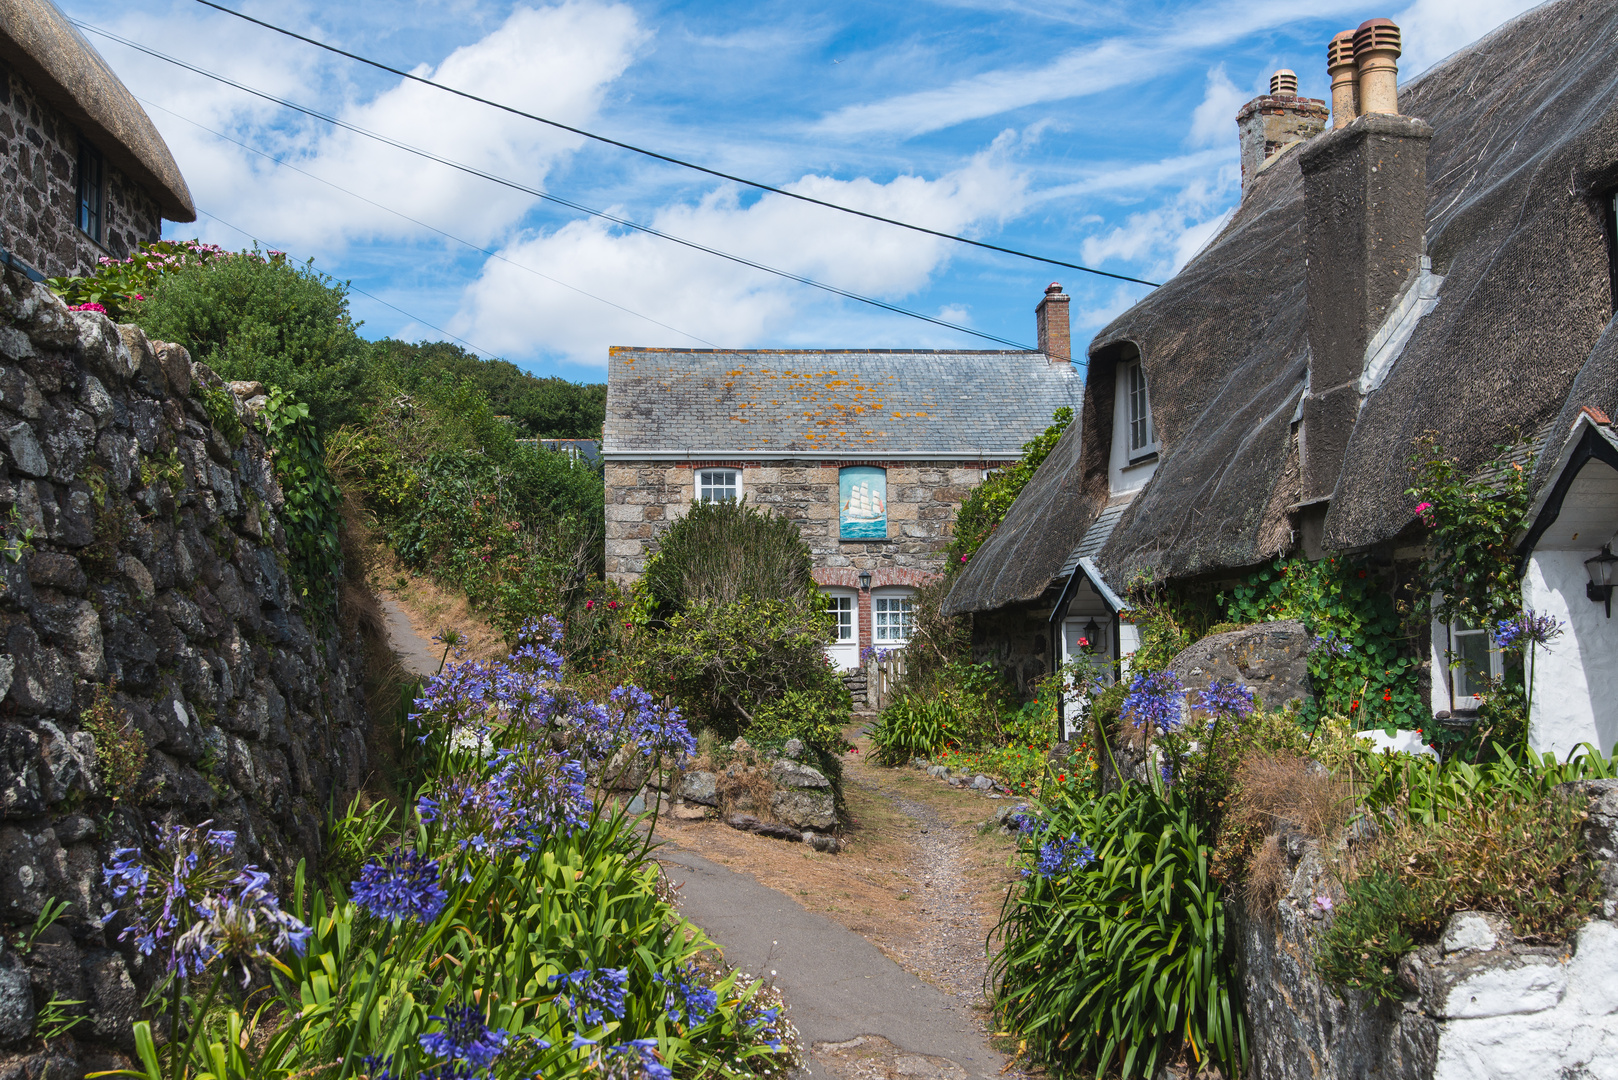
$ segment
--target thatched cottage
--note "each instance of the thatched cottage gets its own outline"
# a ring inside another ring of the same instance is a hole
[[[842,670],[857,668],[863,646],[898,647],[911,637],[913,592],[939,576],[956,512],[971,490],[992,470],[1017,461],[1023,444],[1045,430],[1058,407],[1077,407],[1083,386],[1069,358],[1067,296],[1054,284],[1038,307],[1040,351],[812,350],[677,350],[616,347],[610,350],[603,446],[606,492],[606,568],[610,579],[626,586],[639,577],[662,532],[695,501],[740,498],[796,520],[814,557],[814,575],[839,618],[839,642],[829,651]]]
[[[1333,127],[1324,131],[1324,102],[1297,98],[1287,71],[1239,116],[1244,162],[1242,202],[1223,231],[1172,279],[1093,338],[1083,412],[950,594],[946,609],[974,615],[981,654],[1010,666],[1061,663],[1076,626],[1094,619],[1105,652],[1117,657],[1133,647],[1118,597],[1134,578],[1180,582],[1232,580],[1281,554],[1363,553],[1391,560],[1420,553],[1425,535],[1408,490],[1414,442],[1429,431],[1464,468],[1478,470],[1515,437],[1532,439],[1536,518],[1521,547],[1526,601],[1571,625],[1538,665],[1532,741],[1564,753],[1586,739],[1609,751],[1618,738],[1617,631],[1605,615],[1598,554],[1618,530],[1618,459],[1608,418],[1618,406],[1618,345],[1612,319],[1618,283],[1614,196],[1618,188],[1618,5],[1596,0],[1562,0],[1529,12],[1402,86],[1396,85],[1399,28],[1375,19],[1329,43]],[[1499,658],[1473,627],[1435,625],[1429,661],[1433,713],[1460,717],[1477,699],[1457,656],[1469,650],[1496,666]],[[1044,657],[1027,656],[1028,624],[1059,626]]]
[[[0,245],[0,262],[47,277],[91,272],[103,257],[124,258],[142,242],[159,239],[162,219],[192,222],[197,216],[188,188],[168,149],[145,112],[99,54],[50,0],[0,0]]]

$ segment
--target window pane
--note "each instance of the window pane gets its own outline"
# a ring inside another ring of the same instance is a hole
[[[734,470],[704,470],[699,475],[699,500],[703,502],[711,502],[737,498],[737,486],[738,473]]]
[[[837,633],[837,641],[850,641],[854,639],[854,627],[853,598],[846,596],[833,596],[828,599],[828,606],[836,621]]]
[[[887,642],[907,642],[912,634],[913,621],[912,604],[909,598],[874,598],[873,603],[875,640]]]
[[[1485,690],[1491,670],[1490,644],[1487,632],[1480,629],[1457,629],[1453,633],[1453,645],[1454,659],[1460,663],[1453,676],[1456,697],[1474,697]]]

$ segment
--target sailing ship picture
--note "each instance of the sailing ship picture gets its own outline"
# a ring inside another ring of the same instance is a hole
[[[842,539],[886,539],[887,532],[886,470],[878,467],[858,466],[840,469],[839,481],[840,535]]]

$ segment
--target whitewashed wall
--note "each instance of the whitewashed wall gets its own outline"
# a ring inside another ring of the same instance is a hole
[[[1608,619],[1603,606],[1586,598],[1588,575],[1583,563],[1591,551],[1539,551],[1532,554],[1523,583],[1524,606],[1542,614],[1550,614],[1566,625],[1566,632],[1548,648],[1536,648],[1530,743],[1537,752],[1553,751],[1562,759],[1584,742],[1595,743],[1604,753],[1611,753],[1618,738],[1618,618]]]

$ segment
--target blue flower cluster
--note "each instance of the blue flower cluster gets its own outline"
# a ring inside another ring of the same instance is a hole
[[[670,987],[665,997],[665,1007],[671,1019],[688,1027],[696,1027],[705,1022],[718,1007],[718,994],[703,982],[694,964],[678,970],[673,976],[667,977],[658,972],[653,975],[654,982]]]
[[[561,984],[557,1000],[574,1015],[576,1020],[591,1028],[602,1024],[608,1015],[617,1020],[623,1017],[625,1009],[625,988],[628,977],[628,970],[611,968],[595,969],[587,968],[551,976],[549,982]]]
[[[486,1071],[504,1050],[509,1037],[505,1031],[488,1027],[479,1009],[469,1006],[447,1008],[444,1015],[428,1017],[442,1024],[442,1030],[419,1036],[420,1045],[432,1055],[463,1063],[478,1071]]]
[[[1503,650],[1523,649],[1531,645],[1547,646],[1564,632],[1565,627],[1552,616],[1535,613],[1531,608],[1515,619],[1498,621],[1493,635],[1499,647]]]
[[[1024,876],[1037,876],[1048,879],[1059,877],[1085,869],[1095,858],[1093,849],[1080,841],[1076,833],[1064,838],[1058,837],[1042,845],[1039,849],[1032,869],[1023,871]]]
[[[550,835],[570,833],[584,823],[594,807],[586,788],[587,776],[583,766],[557,752],[531,748],[523,753],[504,749],[483,765],[482,774],[455,776],[441,783],[435,796],[422,795],[418,801],[418,815],[424,823],[438,825],[457,841],[461,850],[487,854],[529,850],[541,844]]]
[[[1311,655],[1322,654],[1327,656],[1342,657],[1347,656],[1352,648],[1350,643],[1332,630],[1313,636],[1310,648]]]
[[[1255,708],[1255,699],[1251,690],[1233,681],[1215,680],[1206,689],[1198,693],[1198,707],[1216,718],[1223,717],[1239,720],[1251,715]]]
[[[572,1044],[574,1049],[590,1048],[590,1063],[598,1069],[603,1080],[638,1080],[643,1076],[655,1080],[672,1080],[672,1071],[657,1060],[656,1053],[657,1041],[650,1038],[636,1039],[621,1043],[604,1045],[575,1033]]]
[[[1138,728],[1143,726],[1161,733],[1173,732],[1184,724],[1184,688],[1174,671],[1166,670],[1135,675],[1122,706],[1122,716]]]
[[[767,1005],[760,998],[762,990],[744,1002],[738,1012],[738,1018],[743,1031],[762,1042],[773,1050],[779,1050],[782,1045],[782,1010],[779,1006]]]
[[[359,880],[351,883],[350,890],[353,903],[377,917],[384,919],[415,919],[427,924],[437,917],[447,901],[447,893],[439,886],[440,872],[437,862],[416,852],[401,849],[380,858],[372,858],[361,869]]]
[[[636,686],[619,686],[611,692],[613,728],[621,733],[624,744],[636,748],[643,756],[670,754],[690,754],[695,752],[696,744],[677,708],[657,705],[649,693]]]

